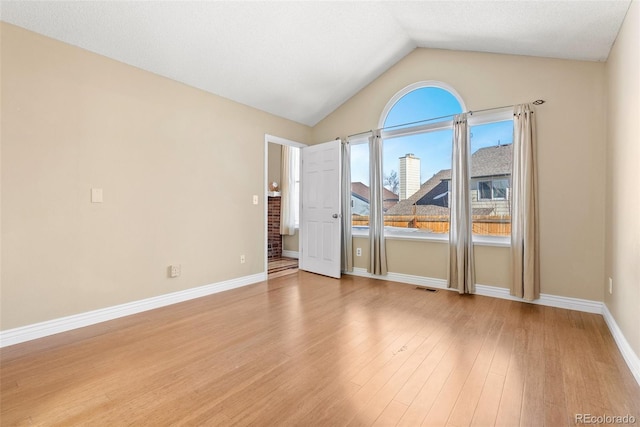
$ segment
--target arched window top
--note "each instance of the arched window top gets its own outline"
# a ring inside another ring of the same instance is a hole
[[[458,114],[466,110],[464,103],[456,91],[445,83],[434,81],[424,81],[415,83],[406,87],[394,95],[385,107],[381,116],[379,127],[386,128],[422,120]],[[442,120],[451,120],[451,118],[446,118]]]

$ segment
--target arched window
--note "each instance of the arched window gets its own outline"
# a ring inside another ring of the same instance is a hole
[[[450,176],[452,141],[452,116],[465,110],[464,104],[456,91],[441,82],[420,82],[409,86],[398,92],[387,104],[381,115],[380,126],[383,130],[383,173],[385,178],[384,187],[397,195],[398,203],[391,207],[389,202],[387,211],[395,218],[419,214],[440,218],[444,221],[448,221],[448,183],[446,179]],[[424,193],[430,197],[417,198]],[[401,227],[405,221],[397,221]]]
[[[379,124],[379,128],[412,127],[426,123],[421,120],[439,118],[444,119],[429,121],[431,122],[451,120],[452,115],[461,113],[466,110],[463,101],[454,89],[443,83],[430,81],[428,82],[419,82],[406,87],[393,96],[383,110]]]
[[[425,81],[407,86],[392,97],[383,109],[378,125],[382,130],[383,148],[382,166],[383,170],[385,233],[390,236],[397,232],[447,233],[449,220],[449,199],[454,115],[467,111],[466,105],[456,90],[443,82]],[[476,234],[505,236],[510,234],[510,187],[511,147],[513,128],[512,113],[510,109],[474,114],[469,120],[471,127],[471,165],[472,171],[471,188],[474,228]],[[361,181],[352,183],[352,201],[355,225],[367,226],[368,202],[366,198],[368,166],[368,146],[355,144],[352,148],[352,181]]]

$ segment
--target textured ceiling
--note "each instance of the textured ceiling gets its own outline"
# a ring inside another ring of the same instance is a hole
[[[308,125],[314,125],[416,47],[489,52],[596,61],[606,60],[631,0],[607,1],[529,1],[315,2],[231,2],[209,1],[192,2],[126,1],[117,2],[1,1],[0,17],[4,21],[265,111]]]

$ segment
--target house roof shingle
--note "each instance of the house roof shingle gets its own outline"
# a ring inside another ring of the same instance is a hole
[[[366,185],[361,182],[351,182],[351,191],[352,195],[368,203],[370,199],[370,188]],[[383,187],[383,207],[385,211],[389,209],[395,205],[399,201],[399,196],[394,193]]]
[[[421,186],[419,190],[408,198],[400,201],[386,212],[389,215],[413,215],[413,205],[415,204],[426,195],[433,190],[443,181],[451,178],[451,169],[446,169],[440,171],[424,183]],[[425,210],[429,205],[420,205],[415,208],[418,209]],[[423,215],[432,215],[429,213],[424,213]],[[448,208],[444,208],[447,212],[448,215]]]
[[[443,181],[447,181],[451,179],[451,169],[446,169],[440,171],[428,180],[423,183],[418,191],[405,200],[400,201],[387,211],[386,214],[391,215],[414,215],[414,204],[415,206],[415,214],[420,215],[441,215],[442,209],[446,209],[445,215],[448,214],[448,208],[436,205],[433,197],[440,196],[447,190],[443,185]],[[471,159],[471,172],[472,178],[476,178],[505,175],[510,175],[511,171],[512,148],[512,144],[481,148],[472,154]],[[474,209],[474,214],[483,214],[475,209]]]
[[[510,175],[511,171],[513,144],[502,145],[480,148],[473,153],[471,157],[471,174],[472,178],[476,178],[503,175]]]

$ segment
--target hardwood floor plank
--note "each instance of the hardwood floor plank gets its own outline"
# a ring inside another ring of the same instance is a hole
[[[406,382],[394,398],[397,400],[410,406],[419,394],[444,356],[454,344],[454,341],[459,334],[462,334],[464,328],[457,328],[452,330],[451,323],[442,321],[443,319],[452,318],[452,322],[456,324],[464,324],[465,318],[468,322],[470,318],[461,308],[461,301],[459,298],[457,303],[451,305],[452,310],[438,318],[432,319],[438,326],[443,335],[435,347]],[[453,368],[449,364],[443,368],[448,372]],[[424,408],[424,405],[419,404],[413,408]]]
[[[396,401],[391,401],[376,420],[373,424],[373,426],[380,427],[388,427],[395,426],[399,420],[406,410],[408,406]]]
[[[457,394],[456,386],[462,378],[463,382],[471,368],[472,364],[481,345],[481,340],[474,336],[478,327],[473,310],[460,312],[456,318],[458,327],[452,328],[455,332],[451,333],[452,345],[446,344],[446,348],[441,355],[436,354],[439,360],[418,394],[412,401],[407,410],[401,419],[399,425],[420,425],[423,421],[432,424],[444,425],[449,415],[445,418],[440,412],[442,408],[437,406],[441,404],[454,406],[455,400],[451,401]],[[444,394],[442,392],[446,385],[448,387]],[[402,389],[399,395],[403,394]],[[482,305],[478,304],[476,308]]]
[[[451,412],[461,392],[465,382],[472,368],[468,365],[463,364],[453,369],[453,370],[442,387],[430,410],[421,424],[425,426],[442,426],[446,425]]]
[[[377,356],[365,366],[352,378],[350,380],[356,384],[363,385],[368,384],[372,378],[372,377],[380,375],[380,371],[397,355],[403,353],[403,355],[407,355],[408,344],[412,341],[422,341],[425,339],[421,337],[416,337],[416,331],[403,333],[387,347],[380,352]],[[416,348],[411,348],[412,352]]]
[[[407,285],[352,276],[337,280],[300,272],[260,283],[21,344],[0,349],[0,423],[4,425],[334,425],[505,425],[573,425],[578,413],[633,415],[640,419],[640,391],[601,316],[445,291],[429,292]]]
[[[501,375],[491,372],[489,372],[485,381],[470,423],[471,426],[490,426],[495,424],[503,388],[505,377]]]
[[[544,416],[543,425],[546,427],[567,426],[572,424],[572,420],[567,416],[564,405],[558,405],[548,402],[544,402]]]
[[[526,362],[526,372],[524,378],[524,387],[522,397],[522,406],[520,426],[538,426],[544,418],[544,380],[546,376],[544,358],[544,328],[537,327],[540,317],[544,315],[544,307],[529,305],[526,316],[523,320],[524,327],[527,332]]]
[[[443,364],[431,374],[417,396],[405,412],[399,422],[397,426],[404,426],[408,427],[421,425],[450,375],[453,370],[453,364]]]
[[[457,426],[465,426],[470,425],[484,386],[503,325],[503,319],[493,319],[487,318],[483,323],[488,327],[483,330],[484,341],[475,360],[470,373],[452,410],[447,422],[448,425]]]
[[[525,383],[526,363],[526,355],[523,351],[526,347],[526,331],[520,326],[521,318],[520,307],[515,307],[516,316],[512,316],[507,324],[510,328],[513,334],[513,338],[508,367],[505,376],[505,380],[500,403],[498,409],[495,425],[508,427],[520,424],[520,417],[522,405],[522,397]]]
[[[429,379],[431,375],[447,352],[453,341],[453,337],[445,335],[436,344],[434,348],[408,379],[396,395],[394,399],[407,405],[411,405],[416,397]]]
[[[384,385],[371,399],[360,412],[363,414],[360,418],[365,421],[361,424],[369,425],[388,408],[392,401],[398,402],[393,407],[400,407],[400,405],[406,409],[408,405],[402,404],[394,398],[407,381],[414,373],[416,369],[426,358],[431,352],[434,347],[442,337],[443,331],[434,331],[430,336],[425,339],[419,347]],[[398,419],[406,412],[403,410]]]
[[[356,402],[354,418],[357,420],[350,425],[371,425],[392,399],[392,394],[382,395],[379,393],[384,387],[395,375],[400,368],[420,347],[426,338],[419,336],[414,336],[409,342],[394,352],[392,358],[382,367],[365,383],[354,397]],[[374,397],[382,398],[382,402],[374,400]]]

